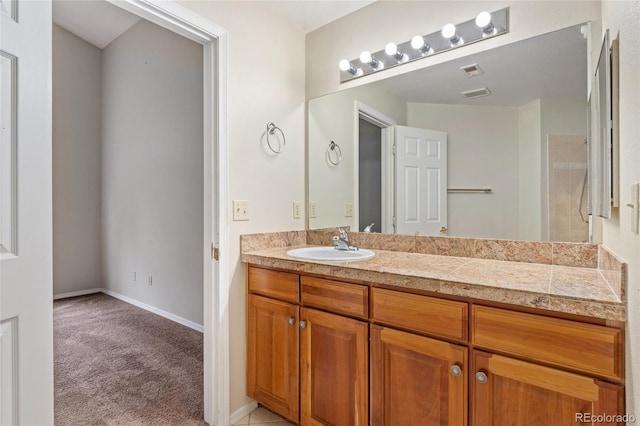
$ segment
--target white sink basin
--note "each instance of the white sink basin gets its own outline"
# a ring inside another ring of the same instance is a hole
[[[356,251],[338,250],[333,247],[305,247],[301,248],[293,249],[287,252],[288,255],[295,258],[307,260],[326,261],[344,261],[368,259],[376,255],[373,251],[365,249],[360,249]]]

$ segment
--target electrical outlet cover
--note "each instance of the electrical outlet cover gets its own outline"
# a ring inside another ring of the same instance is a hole
[[[353,215],[353,204],[351,203],[346,203],[344,206],[344,216],[347,217],[352,217]]]

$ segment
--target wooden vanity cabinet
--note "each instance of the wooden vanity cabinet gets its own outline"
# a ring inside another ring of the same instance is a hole
[[[300,367],[301,377],[300,424],[305,425],[344,425],[363,426],[368,424],[368,327],[369,323],[313,309],[301,308],[300,318],[303,325],[300,334],[301,362]]]
[[[468,391],[468,351],[466,344],[468,333],[468,303],[453,301],[375,287],[371,290],[371,317],[374,323],[371,327],[371,385],[370,390],[371,412],[371,425],[380,426],[410,425],[439,426],[463,426],[467,424]],[[438,338],[458,340],[461,344],[451,343]],[[420,334],[429,334],[431,338]]]
[[[273,411],[286,418],[297,422],[299,410],[299,370],[298,366],[299,352],[299,329],[298,325],[299,309],[297,305],[268,298],[250,293],[248,297],[248,325],[247,336],[248,342],[247,365],[247,392],[248,396],[260,402]]]
[[[471,408],[473,425],[493,426],[506,425],[550,425],[559,426],[592,423],[589,421],[580,421],[581,415],[598,416],[623,414],[624,395],[622,386],[609,383],[590,377],[490,353],[474,350],[473,357],[475,375],[472,388],[473,399]],[[622,424],[615,421],[598,422],[598,424],[615,425]]]
[[[624,414],[624,388],[622,384],[622,329],[490,307],[474,305],[472,309],[473,374],[471,391],[472,397],[471,413],[474,425],[517,425],[540,424],[561,426],[583,424],[591,421],[580,421],[582,415],[597,416],[602,415],[615,416]],[[614,416],[612,421],[597,424],[617,425]]]
[[[615,416],[624,414],[623,329],[517,310],[480,305],[470,300],[451,300],[393,289],[351,283],[248,266],[248,395],[290,421],[303,425],[365,425],[382,426],[411,425],[429,426],[576,425],[587,421],[585,416],[607,415],[611,425],[616,424]]]
[[[379,426],[412,425],[437,426],[441,425],[462,426],[467,424],[467,347],[461,346],[382,326],[371,325],[371,425]]]
[[[295,423],[306,425],[364,426],[368,424],[369,321],[343,316],[348,314],[366,319],[368,310],[368,286],[312,278],[250,266],[248,273],[248,299],[247,392],[249,396],[276,413]]]

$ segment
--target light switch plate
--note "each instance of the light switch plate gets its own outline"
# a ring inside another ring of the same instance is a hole
[[[312,218],[316,218],[317,216],[317,205],[315,202],[311,202],[310,204],[309,202],[309,217]]]
[[[249,221],[249,202],[246,200],[233,200],[233,221]]]

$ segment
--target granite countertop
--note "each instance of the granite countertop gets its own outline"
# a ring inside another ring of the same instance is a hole
[[[354,261],[307,261],[288,256],[286,251],[300,246],[289,246],[243,252],[240,259],[246,263],[309,273],[321,274],[338,278],[358,280],[403,288],[423,290],[446,295],[452,295],[560,312],[616,321],[627,321],[626,303],[620,299],[600,269],[557,265],[426,254],[393,251],[375,250],[374,258]]]

